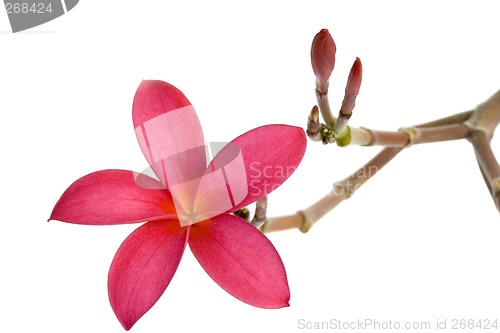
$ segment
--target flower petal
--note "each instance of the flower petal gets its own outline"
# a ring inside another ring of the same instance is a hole
[[[267,125],[252,130],[243,134],[234,140],[217,154],[212,163],[215,169],[226,163],[234,153],[234,147],[238,147],[241,151],[245,166],[243,170],[247,174],[235,173],[241,168],[233,168],[234,172],[228,176],[229,183],[227,187],[241,189],[243,185],[249,188],[244,199],[235,200],[235,206],[225,212],[233,211],[252,203],[276,189],[294,172],[304,155],[306,146],[306,137],[302,128],[285,125]]]
[[[289,305],[290,294],[285,269],[279,255],[270,241],[252,225],[238,218],[228,214],[223,214],[208,220],[192,225],[188,243],[193,253],[204,269],[213,280],[229,293],[242,301],[251,305],[263,308],[281,308]]]
[[[75,181],[63,194],[53,209],[50,219],[79,224],[100,225],[120,224],[140,222],[157,219],[176,218],[176,212],[170,195],[166,189],[159,189],[162,185],[157,181],[145,175],[140,175],[131,171],[121,170],[104,170],[89,174]]]
[[[137,229],[122,243],[115,256],[111,265],[108,278],[108,292],[111,305],[117,317],[127,331],[153,306],[163,293],[174,275],[183,254],[189,233],[189,228],[180,228],[178,220],[161,220],[146,223]]]
[[[157,176],[163,184],[183,182],[187,179],[192,179],[202,175],[206,166],[206,156],[202,129],[195,111],[192,105],[182,92],[175,87],[163,81],[142,81],[135,95],[133,105],[133,121],[136,134],[139,144],[148,162]]]

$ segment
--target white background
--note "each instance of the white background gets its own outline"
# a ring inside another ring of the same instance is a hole
[[[309,58],[311,38],[322,28],[328,28],[337,42],[337,60],[331,87],[332,108],[338,109],[349,69],[357,55],[364,64],[364,77],[352,125],[391,130],[473,108],[500,88],[500,22],[495,2],[476,1],[465,6],[457,2],[319,1],[106,1],[84,0],[63,17],[23,33],[11,34],[6,14],[0,13],[0,113],[1,170],[0,289],[0,332],[123,332],[107,301],[107,272],[115,251],[136,225],[93,227],[46,221],[57,199],[74,180],[93,171],[109,168],[143,171],[146,165],[135,138],[131,118],[132,99],[141,79],[164,79],[181,89],[196,107],[207,141],[225,141],[259,125],[276,123],[304,126],[310,108],[315,104],[314,81]],[[171,332],[204,331],[235,332],[300,332],[298,321],[352,320],[370,318],[382,321],[432,321],[457,318],[494,319],[500,317],[500,219],[480,175],[470,145],[466,141],[412,147],[400,155],[350,199],[343,203],[304,235],[295,230],[268,235],[284,259],[291,290],[291,307],[278,310],[261,310],[239,302],[211,281],[187,249],[174,279],[161,299],[131,330],[137,332]],[[346,149],[310,143],[302,164],[288,182],[270,196],[270,215],[288,214],[304,208],[328,191],[335,180],[342,179],[374,155],[380,148],[351,147]],[[494,149],[500,154],[500,142],[494,138]]]

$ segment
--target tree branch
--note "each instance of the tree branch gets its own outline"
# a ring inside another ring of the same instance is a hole
[[[269,217],[261,228],[264,233],[293,229],[298,229],[305,233],[320,219],[339,204],[353,195],[355,191],[370,179],[398,154],[410,145],[461,139],[467,139],[472,143],[481,172],[489,190],[499,210],[500,210],[500,167],[491,148],[490,141],[497,126],[500,121],[500,91],[474,110],[464,112],[411,127],[404,128],[398,132],[386,132],[363,129],[351,131],[352,138],[355,143],[365,142],[365,145],[373,145],[382,144],[387,146],[366,164],[348,177],[341,181],[334,184],[333,188],[329,193],[312,205],[294,214],[280,217]],[[366,144],[367,136],[371,137],[371,141]]]

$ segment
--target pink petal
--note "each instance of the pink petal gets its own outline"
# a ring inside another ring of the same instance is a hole
[[[75,181],[63,194],[53,209],[50,219],[79,224],[103,225],[142,222],[147,220],[171,218],[176,218],[175,209],[170,195],[166,189],[153,189],[160,188],[161,184],[157,181],[147,176],[124,170],[104,170],[89,174]]]
[[[189,245],[194,255],[211,278],[230,294],[244,302],[257,307],[266,308],[281,308],[289,305],[290,294],[285,269],[279,255],[270,241],[252,225],[238,218],[228,214],[223,214],[209,220],[192,225],[189,240]]]
[[[127,331],[153,306],[163,293],[174,275],[183,254],[189,233],[189,228],[180,228],[178,220],[162,220],[147,223],[138,228],[122,243],[115,256],[111,265],[108,278],[108,292],[111,305],[117,317]]]
[[[228,162],[234,154],[234,147],[238,147],[241,151],[245,167],[245,172],[240,168],[232,168],[228,173],[229,187],[240,189],[245,186],[248,190],[244,198],[236,200],[237,196],[232,193],[234,199],[235,206],[225,212],[233,211],[252,203],[271,192],[282,184],[295,171],[303,157],[306,146],[306,137],[302,128],[285,125],[268,125],[251,130],[235,139],[215,157],[212,166],[217,169]]]
[[[179,183],[202,175],[206,166],[206,156],[201,126],[193,106],[180,90],[165,82],[159,81],[143,81],[136,92],[133,104],[133,121],[136,134],[139,144],[148,162],[159,179],[165,184]]]

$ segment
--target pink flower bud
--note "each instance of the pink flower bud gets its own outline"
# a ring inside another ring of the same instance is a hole
[[[344,130],[355,106],[355,101],[360,89],[362,78],[362,65],[360,59],[356,58],[355,62],[353,64],[349,75],[348,80],[346,85],[345,94],[337,121],[334,128],[338,133]]]
[[[319,133],[321,126],[319,120],[319,110],[318,106],[315,105],[312,109],[308,118],[307,127],[307,128],[306,132],[309,138],[314,141],[318,141],[321,139],[321,135]]]
[[[332,37],[327,29],[323,29],[316,34],[313,40],[311,48],[311,59],[312,67],[318,81],[327,82],[333,70],[335,62],[336,45]]]
[[[345,96],[348,98],[356,98],[359,92],[362,80],[362,64],[359,58],[356,58],[356,59],[352,66],[348,79],[346,86],[345,92]]]

